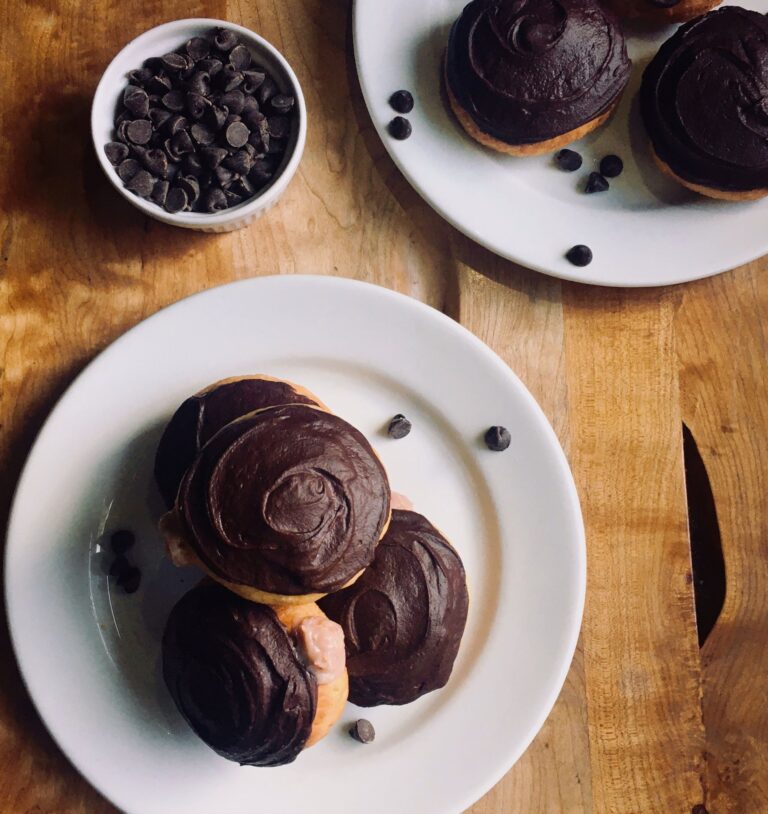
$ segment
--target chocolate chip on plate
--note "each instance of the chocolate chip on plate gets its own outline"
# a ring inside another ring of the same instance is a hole
[[[139,568],[135,567],[130,567],[117,577],[117,584],[122,587],[126,594],[130,594],[135,592],[139,587],[141,580],[141,572]]]
[[[412,133],[412,127],[409,121],[405,118],[401,116],[397,116],[390,121],[388,128],[389,132],[392,137],[398,140],[404,140],[410,137]]]
[[[126,557],[122,555],[118,555],[113,559],[109,569],[109,575],[118,579],[123,574],[131,567],[129,562]]]
[[[617,177],[622,173],[624,166],[622,159],[619,156],[611,154],[604,157],[600,163],[600,173],[607,178],[613,178]]]
[[[134,546],[135,542],[135,537],[134,533],[127,529],[118,529],[110,535],[110,547],[115,554],[124,554]]]
[[[105,145],[104,150],[108,159],[113,166],[116,166],[128,158],[129,152],[129,148],[124,144],[120,142],[110,142]]]
[[[387,431],[389,436],[394,439],[400,439],[406,437],[410,432],[412,428],[411,422],[402,414],[396,414],[389,423]]]
[[[484,440],[489,450],[494,451],[504,451],[510,446],[511,440],[511,436],[508,430],[502,426],[491,426],[486,432],[484,436]]]
[[[372,743],[375,739],[375,730],[371,722],[366,719],[359,719],[350,727],[349,732],[350,736],[357,741],[363,744],[367,744]]]
[[[606,178],[598,172],[590,172],[585,188],[585,192],[589,194],[602,192],[608,190],[610,185]]]
[[[562,149],[555,155],[555,160],[559,168],[567,172],[572,172],[577,170],[583,165],[583,160],[580,154],[575,151],[568,149]]]
[[[397,90],[389,99],[390,106],[397,112],[401,114],[406,114],[412,112],[414,105],[414,99],[411,93],[406,90]]]
[[[569,261],[572,264],[579,267],[583,267],[588,265],[592,262],[593,256],[591,249],[587,246],[582,244],[578,244],[569,249],[565,256]]]

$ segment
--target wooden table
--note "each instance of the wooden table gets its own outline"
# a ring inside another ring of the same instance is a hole
[[[708,280],[669,289],[621,291],[563,283],[504,262],[460,236],[421,201],[387,158],[364,108],[351,55],[350,0],[182,0],[174,1],[3,3],[0,168],[4,204],[0,221],[0,516],[4,526],[14,484],[37,431],[54,402],[86,362],[124,331],[161,307],[199,290],[251,275],[304,272],[355,277],[405,292],[450,314],[496,350],[522,378],[548,414],[570,458],[582,501],[590,553],[587,602],[581,639],[565,688],[549,720],[526,754],[494,790],[470,810],[475,814],[603,812],[613,814],[684,814],[703,804],[711,814],[768,812],[768,340],[768,259]],[[161,21],[187,16],[227,18],[259,31],[287,54],[305,88],[311,121],[307,149],[299,172],[279,206],[244,231],[214,237],[172,228],[143,217],[110,189],[92,155],[87,114],[95,84],[110,58],[127,40]],[[3,624],[0,643],[0,799],[1,812],[103,812],[115,810],[82,780],[52,743],[24,691]],[[683,421],[693,433],[712,484],[727,576],[727,592],[722,614],[702,650],[697,640],[682,444]]]

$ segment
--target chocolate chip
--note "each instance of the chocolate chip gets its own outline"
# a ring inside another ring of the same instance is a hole
[[[162,104],[169,110],[173,112],[181,112],[185,106],[185,93],[181,90],[176,89],[168,92],[162,96]]]
[[[230,185],[234,178],[234,173],[229,169],[221,165],[213,168],[213,176],[218,184],[223,188],[226,188]]]
[[[582,244],[578,244],[569,249],[565,256],[571,264],[581,267],[587,266],[592,262],[593,256],[591,249],[587,246]]]
[[[270,137],[281,139],[287,137],[290,129],[290,120],[285,116],[272,116],[267,118],[268,124],[268,130]]]
[[[203,174],[204,169],[200,159],[195,153],[185,154],[183,161],[183,169],[185,174],[194,176],[198,178]]]
[[[153,148],[145,151],[142,157],[143,164],[149,172],[157,176],[163,177],[166,175],[168,167],[168,160],[167,156],[163,150],[157,148]]]
[[[163,206],[165,203],[169,187],[169,181],[167,180],[161,179],[156,182],[150,198],[159,205]]]
[[[188,120],[183,116],[177,114],[170,116],[165,125],[165,132],[170,135],[174,135],[188,126]]]
[[[214,187],[208,190],[205,194],[203,200],[204,210],[210,213],[226,209],[228,205],[227,199],[225,193],[220,189]]]
[[[189,66],[186,58],[182,55],[178,53],[173,52],[165,55],[160,58],[163,66],[166,70],[178,72],[186,70]]]
[[[228,144],[234,148],[240,148],[247,143],[250,133],[249,129],[242,122],[238,121],[229,125],[226,130],[225,137]]]
[[[177,150],[173,145],[173,138],[167,138],[163,143],[163,149],[165,150],[165,154],[168,156],[168,160],[174,162],[181,161],[181,155],[175,151]]]
[[[164,108],[154,108],[149,111],[149,120],[157,131],[174,115]]]
[[[239,114],[243,111],[246,97],[241,90],[235,89],[222,94],[219,100],[219,104],[226,107],[230,114]]]
[[[187,41],[185,45],[185,49],[188,55],[196,62],[197,62],[207,57],[210,52],[210,46],[208,40],[202,37],[194,37]]]
[[[227,52],[232,50],[237,44],[237,36],[233,31],[222,28],[215,29],[213,40],[214,44],[219,50]]]
[[[412,94],[406,90],[397,90],[389,99],[390,106],[397,112],[401,114],[406,114],[412,112],[414,105],[414,100]]]
[[[149,68],[144,67],[142,68],[130,71],[127,76],[130,83],[136,85],[143,85],[149,81],[152,77],[153,73]]]
[[[177,187],[172,187],[168,192],[166,197],[165,206],[166,211],[170,213],[176,213],[180,212],[186,208],[188,203],[186,193],[181,189]]]
[[[255,93],[265,80],[266,76],[264,72],[246,70],[242,72],[244,78],[242,88],[246,93],[251,94]]]
[[[206,97],[211,91],[210,75],[204,71],[196,71],[188,82],[188,90]]]
[[[141,571],[135,567],[130,567],[117,577],[117,584],[122,587],[126,594],[130,594],[135,592],[139,588],[141,580]]]
[[[172,136],[172,144],[175,152],[179,155],[186,153],[191,152],[195,149],[189,134],[186,130],[180,130]]]
[[[142,198],[146,198],[150,196],[153,190],[155,182],[155,178],[147,171],[142,169],[135,174],[125,185],[127,189],[135,193]]]
[[[125,90],[123,96],[123,103],[126,109],[134,116],[138,118],[143,118],[147,116],[149,111],[149,97],[145,90],[132,85],[128,85]]]
[[[148,84],[148,90],[153,94],[159,94],[161,97],[172,89],[172,83],[170,79],[163,74],[152,76]]]
[[[193,176],[185,176],[178,179],[177,182],[178,187],[186,193],[189,206],[193,207],[200,194],[200,186],[198,180]]]
[[[260,105],[264,106],[279,92],[276,84],[270,77],[266,77],[259,87],[257,93],[257,98]]]
[[[582,166],[583,162],[582,156],[575,151],[568,149],[562,149],[555,155],[555,160],[559,168],[567,172],[572,172],[577,170]]]
[[[588,178],[585,188],[585,192],[589,194],[601,192],[605,191],[609,189],[609,184],[605,177],[598,172],[591,172]]]
[[[207,147],[202,149],[201,150],[201,156],[205,165],[212,169],[217,168],[230,152],[222,147]]]
[[[271,165],[269,162],[263,159],[256,159],[253,164],[249,173],[249,180],[258,188],[270,181],[273,176]]]
[[[215,139],[215,134],[206,126],[196,122],[190,127],[190,134],[192,138],[198,145],[207,146],[213,143]]]
[[[137,119],[127,124],[126,133],[129,140],[135,144],[143,145],[149,142],[152,134],[152,126],[150,121],[146,119]]]
[[[135,542],[135,537],[134,533],[127,529],[118,529],[110,535],[110,547],[115,554],[124,554],[134,546]]]
[[[136,159],[130,158],[120,163],[117,169],[117,173],[121,180],[126,183],[137,173],[141,170],[141,164]]]
[[[126,119],[120,122],[116,129],[116,135],[119,140],[125,143],[129,143],[129,139],[127,133],[127,128],[131,121]]]
[[[198,120],[202,118],[205,111],[212,103],[199,93],[192,92],[188,92],[186,98],[186,107],[190,117],[194,120]]]
[[[248,114],[258,113],[260,109],[258,102],[253,96],[245,94],[243,109],[241,113],[244,117]]]
[[[243,177],[235,179],[228,189],[237,194],[243,196],[243,198],[252,196],[256,190],[247,177]]]
[[[130,564],[125,556],[119,555],[113,559],[108,572],[110,576],[118,578],[131,568]]]
[[[229,65],[225,65],[224,69],[220,75],[224,77],[223,86],[223,91],[228,92],[239,87],[243,82],[244,77],[241,72],[233,71]]]
[[[116,117],[114,122],[115,130],[124,122],[128,122],[132,120],[132,116],[130,114],[127,110],[122,110]]]
[[[212,78],[216,76],[223,68],[224,63],[216,58],[209,58],[199,61],[196,67],[200,70],[206,72]]]
[[[372,743],[375,739],[375,731],[371,722],[365,719],[359,719],[350,727],[349,732],[350,736],[357,741],[363,744],[367,744]]]
[[[278,114],[286,114],[292,109],[295,103],[295,100],[293,96],[282,94],[278,94],[270,99],[271,108]]]
[[[404,140],[410,137],[412,133],[412,127],[409,121],[405,118],[401,116],[397,116],[390,121],[388,129],[391,136],[398,140]]]
[[[243,200],[242,196],[232,191],[233,190],[225,189],[224,193],[229,206],[235,206],[242,202]]]
[[[620,157],[611,154],[604,157],[600,163],[600,173],[607,178],[613,178],[617,177],[622,173],[624,166],[622,159]]]
[[[287,144],[287,139],[278,139],[270,137],[267,152],[268,155],[281,155],[285,151]]]
[[[489,450],[496,451],[504,451],[510,446],[511,440],[511,436],[508,430],[501,426],[491,426],[486,432],[484,436],[484,440]]]
[[[216,131],[220,130],[224,125],[227,118],[228,112],[226,109],[212,105],[206,112],[206,121],[213,130]]]
[[[116,166],[126,159],[129,154],[129,148],[124,144],[120,142],[108,142],[104,147],[104,151],[108,159],[112,165]]]
[[[394,439],[401,439],[405,437],[411,432],[412,426],[411,422],[402,414],[396,414],[389,423],[387,431],[389,436]]]
[[[245,176],[250,170],[253,163],[253,159],[246,149],[242,149],[228,157],[223,161],[223,165],[234,172]]]
[[[236,70],[241,72],[249,68],[251,61],[251,54],[249,49],[243,44],[239,44],[232,49],[229,56],[230,63]]]

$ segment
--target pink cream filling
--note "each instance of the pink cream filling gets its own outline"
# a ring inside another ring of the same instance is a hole
[[[299,624],[297,629],[299,643],[308,666],[315,676],[318,684],[327,684],[332,682],[342,674],[345,668],[345,652],[343,631],[340,625],[323,616],[311,616],[303,619]]]

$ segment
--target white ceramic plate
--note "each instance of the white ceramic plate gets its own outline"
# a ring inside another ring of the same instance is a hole
[[[577,639],[585,589],[585,550],[579,505],[568,465],[547,419],[515,375],[478,339],[439,312],[388,290],[347,280],[315,277],[274,277],[245,281],[205,292],[160,312],[123,336],[87,367],[61,399],[39,435],[18,486],[7,536],[6,595],[13,642],[26,683],[40,712],[60,746],[89,781],[123,810],[151,814],[257,811],[450,814],[461,812],[498,780],[525,749],[545,719],[563,683]],[[449,686],[407,706],[365,710],[378,731],[375,743],[364,747],[352,741],[343,727],[359,715],[351,706],[329,736],[290,765],[275,769],[241,768],[220,758],[197,739],[175,711],[158,672],[161,632],[171,604],[200,578],[194,571],[174,569],[164,557],[155,524],[162,508],[152,480],[152,456],[163,425],[182,399],[215,379],[246,372],[264,372],[302,382],[368,435],[381,454],[393,484],[451,538],[465,561],[471,596],[469,623]],[[133,557],[143,572],[142,586],[134,596],[112,589],[102,570],[110,558],[102,549],[110,531],[126,526],[139,537]],[[481,442],[482,431],[497,422],[510,428],[514,441],[506,453],[490,453]],[[414,422],[410,436],[396,442],[382,428],[399,411]]]
[[[442,100],[441,63],[450,28],[465,4],[465,0],[355,0],[353,25],[358,73],[371,118],[392,158],[417,191],[457,229],[503,257],[551,275],[593,284],[636,287],[679,283],[719,273],[768,253],[768,200],[740,203],[717,202],[691,193],[662,175],[650,157],[635,99],[642,71],[663,41],[674,32],[672,27],[652,35],[630,35],[627,42],[634,65],[632,80],[611,123],[575,144],[586,160],[580,172],[565,173],[555,168],[552,156],[513,158],[485,149],[466,136]],[[412,91],[416,104],[410,115],[414,133],[407,141],[395,141],[385,128],[395,114],[388,104],[390,94],[401,87]],[[601,157],[614,152],[624,159],[625,171],[604,194],[585,195],[582,190],[589,171],[596,169]],[[576,268],[563,255],[574,244],[588,244],[595,256],[589,267]],[[742,7],[765,11],[765,0],[739,0]]]

